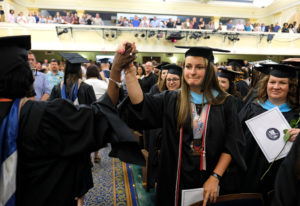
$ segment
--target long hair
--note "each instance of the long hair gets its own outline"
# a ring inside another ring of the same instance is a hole
[[[207,103],[214,105],[222,104],[228,95],[220,88],[214,66],[212,62],[211,61],[209,67],[207,70],[208,61],[209,60],[205,59],[205,66],[207,74],[205,74],[207,79],[206,80],[206,84],[202,86],[204,90],[203,93],[204,98],[207,100]],[[177,104],[178,115],[177,120],[177,128],[178,130],[185,125],[186,122],[188,118],[188,115],[191,114],[190,97],[190,88],[184,78],[185,67],[184,65],[183,74],[181,80],[181,91],[178,93]],[[216,99],[213,95],[212,90],[216,90],[220,93]]]
[[[291,79],[289,79],[289,89],[286,102],[290,108],[296,108],[297,106],[296,94],[297,92],[297,79],[295,78]],[[258,87],[257,98],[256,98],[259,102],[263,103],[264,102],[268,99],[267,90],[267,86],[270,76],[271,75],[267,75],[261,79],[258,83]]]
[[[72,90],[73,85],[77,82],[78,82],[78,80],[82,78],[82,74],[81,65],[79,64],[77,65],[72,65],[72,66],[72,70],[76,70],[78,72],[74,73],[70,73],[66,72],[65,80],[64,84],[66,85],[66,94],[70,94],[70,93]],[[71,65],[69,64],[67,64],[66,67],[66,71],[70,71],[71,70],[67,67],[70,67]],[[75,68],[75,67],[79,67],[80,68]]]
[[[4,75],[0,75],[0,97],[13,99],[27,97],[31,97],[34,92],[33,85],[34,80],[32,72],[30,68],[29,63],[25,63],[17,66],[12,70],[6,74]]]

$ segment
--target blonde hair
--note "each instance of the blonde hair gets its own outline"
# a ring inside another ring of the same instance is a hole
[[[229,94],[224,92],[220,87],[218,81],[216,73],[214,66],[212,62],[211,61],[209,67],[207,70],[208,61],[209,60],[205,59],[205,65],[206,71],[205,73],[206,77],[206,81],[204,86],[203,84],[203,95],[209,104],[216,105],[222,104],[225,100],[226,98]],[[177,104],[178,115],[177,120],[177,128],[178,130],[185,125],[186,122],[189,114],[191,114],[190,97],[190,88],[184,78],[184,73],[185,67],[184,65],[183,74],[181,80],[181,91],[178,93]],[[216,97],[213,96],[212,90],[215,90],[219,92],[219,95]]]
[[[286,102],[290,108],[296,108],[297,106],[297,98],[296,100],[297,94],[297,78],[294,78],[290,79],[289,77],[289,90],[287,96]],[[267,89],[267,85],[270,78],[270,75],[265,75],[258,83],[258,90],[256,99],[260,102],[263,103],[268,99]]]

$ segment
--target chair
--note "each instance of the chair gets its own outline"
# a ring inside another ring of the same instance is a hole
[[[237,194],[232,194],[220,196],[217,199],[216,203],[209,203],[206,205],[213,206],[264,206],[264,202],[262,194],[258,193],[241,193]],[[199,201],[191,205],[192,206],[201,206],[203,205],[203,201]]]

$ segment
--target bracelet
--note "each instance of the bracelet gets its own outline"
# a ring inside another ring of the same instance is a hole
[[[219,180],[223,177],[214,172],[212,172],[211,175],[212,176],[218,179]]]
[[[126,75],[129,73],[133,71],[134,70],[128,70],[123,73]]]
[[[110,80],[116,84],[118,88],[121,88],[122,87],[122,83],[120,82],[118,82],[109,77],[109,81]]]

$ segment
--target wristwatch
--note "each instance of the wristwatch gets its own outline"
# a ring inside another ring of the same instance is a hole
[[[212,172],[211,175],[212,176],[218,179],[219,180],[223,177],[214,172]]]

